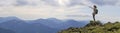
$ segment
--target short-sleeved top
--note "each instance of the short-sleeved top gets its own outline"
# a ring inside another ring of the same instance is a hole
[[[97,14],[98,14],[98,9],[96,8],[95,7],[93,11],[95,12],[92,13]]]

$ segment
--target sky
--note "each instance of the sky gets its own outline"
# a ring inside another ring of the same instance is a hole
[[[98,14],[96,15],[96,19],[102,21],[120,21],[120,12],[119,14],[120,10],[120,0],[0,0],[0,17],[4,17],[15,16],[21,18],[21,19],[30,20],[42,18],[51,18],[64,19],[68,19],[83,20],[92,20],[92,14],[93,10],[90,8],[88,7],[90,6],[92,7],[93,5],[97,5],[99,13],[98,11]]]

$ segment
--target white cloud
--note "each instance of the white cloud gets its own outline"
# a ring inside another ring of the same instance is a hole
[[[95,4],[104,6],[105,5],[117,5],[118,7],[118,3],[120,6],[120,2],[119,4],[120,0],[88,0]]]
[[[112,22],[120,21],[120,17],[116,16],[112,16],[104,15],[98,15],[96,18],[97,20],[104,21],[103,23]]]
[[[60,5],[65,6],[68,4],[69,4],[70,1],[68,0],[57,0]]]
[[[15,4],[15,1],[17,0],[11,0],[13,1],[9,0],[0,0],[0,6],[10,6],[14,4]]]

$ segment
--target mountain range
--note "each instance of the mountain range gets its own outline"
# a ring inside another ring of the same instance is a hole
[[[70,27],[82,27],[88,23],[88,21],[81,21],[71,20],[73,19],[69,20],[62,20],[54,18],[43,19],[29,20],[23,20],[19,18],[15,17],[0,17],[0,28],[10,29],[11,30],[15,32],[16,33],[56,33],[61,30],[64,29],[66,29]]]

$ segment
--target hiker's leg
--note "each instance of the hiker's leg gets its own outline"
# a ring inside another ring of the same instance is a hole
[[[95,22],[95,14],[93,12],[93,19]]]

